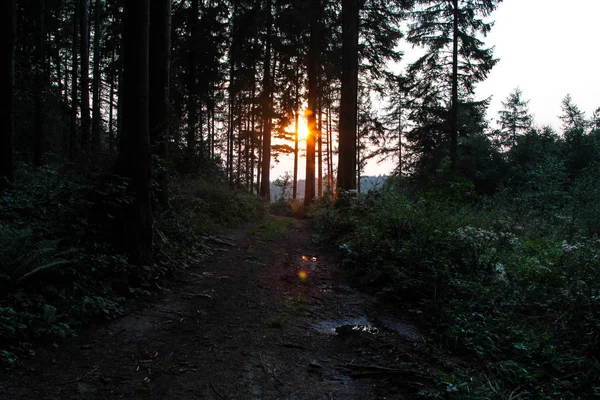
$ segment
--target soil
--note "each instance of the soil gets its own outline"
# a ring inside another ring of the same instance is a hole
[[[349,285],[337,258],[313,242],[308,220],[296,220],[281,237],[264,241],[256,235],[259,223],[250,224],[210,240],[216,248],[215,255],[207,262],[183,273],[165,289],[159,299],[139,305],[119,319],[90,329],[57,348],[41,351],[21,368],[0,374],[0,399],[253,399],[404,399],[423,398],[418,393],[432,388],[431,343],[415,325],[398,311]]]

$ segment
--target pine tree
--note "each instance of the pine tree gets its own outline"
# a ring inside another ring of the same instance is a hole
[[[15,0],[6,0],[2,2],[2,27],[1,46],[6,70],[3,70],[0,79],[0,93],[2,93],[3,105],[0,109],[0,123],[2,127],[0,134],[0,191],[12,184],[14,177],[14,167],[13,163],[14,153],[14,83],[15,85],[14,72],[15,42],[16,28],[16,7]]]
[[[500,0],[417,0],[417,9],[413,12],[414,22],[410,26],[408,42],[425,47],[427,53],[412,65],[412,70],[433,69],[440,77],[446,94],[444,100],[450,110],[448,117],[448,135],[451,163],[455,166],[457,159],[459,102],[473,94],[475,84],[484,80],[498,60],[493,57],[493,48],[485,48],[480,36],[486,36],[491,29],[492,23],[484,21],[496,8]]]
[[[513,147],[516,145],[518,137],[524,135],[532,126],[532,117],[528,108],[529,101],[523,100],[522,95],[522,91],[517,87],[508,97],[506,101],[502,103],[504,109],[499,111],[500,118],[499,123],[500,127],[499,134],[499,146]]]
[[[356,188],[357,165],[356,161],[357,128],[356,124],[357,118],[358,72],[359,6],[358,0],[342,0],[342,80],[339,125],[339,154],[337,187],[342,190],[352,190]]]
[[[124,64],[123,91],[123,129],[119,160],[122,160],[117,166],[117,172],[130,179],[134,200],[126,217],[124,237],[126,250],[132,263],[139,265],[148,265],[152,263],[153,256],[152,252],[153,226],[151,180],[151,157],[149,133],[149,26],[150,0],[126,0],[124,16],[124,52],[126,56]]]

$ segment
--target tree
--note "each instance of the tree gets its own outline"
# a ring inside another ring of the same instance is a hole
[[[320,67],[319,65],[320,53],[320,21],[321,5],[319,0],[312,0],[310,10],[310,45],[308,56],[308,108],[307,115],[308,129],[306,153],[306,167],[304,204],[307,205],[313,203],[315,196],[315,173],[316,151],[315,147],[317,138],[320,137],[317,124],[317,103],[318,89],[317,84]]]
[[[271,151],[272,108],[272,104],[271,79],[271,49],[272,19],[271,0],[267,0],[266,5],[266,23],[267,27],[265,43],[265,59],[263,69],[263,123],[262,158],[262,171],[260,191],[260,195],[267,199],[270,199],[270,173]]]
[[[80,5],[80,32],[81,72],[81,101],[80,105],[81,113],[81,146],[83,151],[89,151],[90,143],[90,128],[91,122],[89,100],[89,66],[90,62],[89,57],[89,42],[90,38],[89,33],[89,0],[81,0]]]
[[[584,112],[580,110],[578,106],[574,104],[570,94],[567,94],[562,101],[561,106],[562,113],[559,117],[563,123],[563,130],[566,136],[576,133],[583,134],[586,128],[587,124]]]
[[[499,111],[500,118],[499,123],[500,127],[499,136],[499,144],[502,146],[512,147],[516,145],[517,138],[527,133],[532,126],[532,117],[529,112],[528,107],[529,101],[522,100],[522,91],[517,87],[508,97],[506,101],[502,103],[504,109]]]
[[[94,17],[94,41],[93,56],[94,64],[93,68],[92,91],[92,149],[95,153],[101,150],[101,141],[100,132],[102,119],[101,114],[101,50],[100,52],[102,31],[101,27],[102,17],[102,6],[103,0],[95,0]]]
[[[2,132],[0,132],[0,191],[11,185],[14,179],[14,167],[13,163],[14,153],[13,136],[14,138],[14,85],[15,81],[14,76],[15,40],[16,32],[16,9],[15,0],[6,0],[2,2],[2,22],[3,30],[1,38],[2,44],[2,53],[5,58],[5,66],[0,79],[0,92],[3,98],[3,107],[0,107],[0,122],[2,125]]]
[[[357,170],[356,157],[356,133],[357,111],[358,79],[358,52],[359,20],[359,5],[358,0],[342,0],[342,79],[339,124],[339,154],[337,186],[340,190],[351,190],[356,189],[356,174]]]
[[[36,9],[38,13],[38,19],[36,49],[35,87],[34,114],[34,144],[33,148],[34,162],[35,167],[41,166],[42,162],[44,139],[44,130],[45,130],[43,96],[45,91],[44,82],[46,68],[45,51],[45,38],[46,34],[45,27],[45,0],[39,0]]]
[[[473,94],[475,84],[484,80],[498,60],[493,57],[493,48],[483,48],[484,43],[479,39],[480,35],[486,36],[491,29],[493,23],[482,20],[494,11],[501,0],[417,0],[417,8],[412,14],[415,20],[410,26],[408,37],[410,43],[426,47],[426,53],[410,67],[414,71],[426,69],[433,69],[437,71],[448,96],[444,100],[449,105],[448,126],[450,157],[451,163],[455,166],[457,159],[459,101]]]
[[[157,181],[160,187],[159,200],[163,207],[168,207],[168,174],[166,170],[166,166],[168,155],[170,108],[170,72],[171,50],[171,18],[172,0],[155,0],[151,2],[150,17],[150,41],[152,45],[149,56],[150,63],[149,70],[150,85],[149,92],[149,128],[150,142],[155,154],[160,158],[162,164],[157,175]]]
[[[132,263],[139,265],[147,265],[152,263],[153,222],[151,192],[151,158],[149,132],[149,24],[150,0],[126,0],[124,15],[124,37],[123,94],[123,118],[120,163],[117,164],[117,172],[130,180],[130,188],[134,199],[126,216],[124,237],[126,250]]]

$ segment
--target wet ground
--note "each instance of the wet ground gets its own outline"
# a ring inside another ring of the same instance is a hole
[[[257,224],[251,224],[214,240],[220,249],[212,260],[185,272],[167,287],[159,300],[136,307],[128,315],[110,323],[93,328],[58,348],[41,352],[20,369],[0,374],[0,399],[354,399],[413,399],[432,386],[431,347],[425,335],[395,308],[349,286],[336,258],[313,243],[308,221],[295,221],[284,235],[274,240],[262,242],[256,238]]]

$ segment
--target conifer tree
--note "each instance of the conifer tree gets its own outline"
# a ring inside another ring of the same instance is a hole
[[[412,13],[414,21],[409,27],[408,42],[425,47],[427,53],[411,66],[413,70],[432,69],[437,71],[445,89],[444,103],[450,110],[448,117],[448,135],[451,161],[454,166],[457,160],[459,101],[473,94],[475,84],[484,80],[498,60],[493,57],[493,49],[485,47],[480,37],[489,34],[493,23],[483,20],[493,12],[501,0],[416,0],[416,8]]]
[[[523,100],[522,95],[522,91],[517,87],[508,97],[506,101],[501,103],[504,108],[499,111],[500,118],[499,123],[500,127],[499,136],[499,145],[513,147],[516,145],[518,137],[526,134],[532,125],[532,117],[528,109],[529,100]]]
[[[13,182],[14,174],[13,158],[14,151],[13,147],[14,133],[14,67],[16,24],[15,16],[16,12],[15,0],[5,0],[2,4],[2,54],[4,59],[5,67],[0,78],[0,85],[3,101],[3,105],[0,109],[0,122],[2,126],[0,134],[0,191]]]

